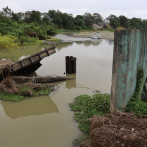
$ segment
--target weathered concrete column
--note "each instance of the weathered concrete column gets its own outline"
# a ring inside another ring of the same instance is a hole
[[[122,110],[125,108],[128,101],[130,99],[134,92],[136,87],[136,83],[137,75],[139,67],[142,67],[146,72],[147,70],[147,30],[130,29],[128,30],[116,30],[114,34],[114,43],[113,58],[112,77],[111,97],[110,100],[110,111],[114,111],[115,109]],[[147,73],[145,76],[147,77]]]

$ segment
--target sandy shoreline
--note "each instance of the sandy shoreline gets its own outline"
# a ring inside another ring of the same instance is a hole
[[[67,36],[73,37],[77,37],[86,38],[91,38],[91,35],[98,34],[100,34],[102,39],[105,39],[114,40],[114,32],[104,31],[100,31],[96,32],[86,32],[74,33]]]

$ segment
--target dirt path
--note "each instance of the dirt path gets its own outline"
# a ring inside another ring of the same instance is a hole
[[[96,32],[85,32],[75,33],[68,35],[71,37],[76,37],[89,38],[91,37],[91,35],[95,34],[99,35],[97,34],[100,34],[102,39],[105,39],[114,40],[114,32],[106,31],[100,31]]]

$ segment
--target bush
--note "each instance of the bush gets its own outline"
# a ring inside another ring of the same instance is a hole
[[[17,38],[13,36],[1,36],[0,34],[0,49],[6,49],[11,48],[15,48],[19,45],[16,43],[15,42]]]
[[[51,36],[47,36],[47,39],[51,39]]]
[[[23,36],[20,38],[20,41],[23,39],[24,42],[29,43],[34,43],[40,39],[32,37],[26,36],[27,37]]]
[[[105,93],[104,94],[97,92],[99,93],[94,94],[92,97],[87,95],[83,95],[77,96],[74,100],[74,102],[70,103],[71,111],[72,109],[75,113],[75,115],[74,117],[77,122],[79,122],[79,128],[84,134],[85,135],[89,134],[89,122],[84,121],[88,118],[90,118],[94,115],[105,115],[110,109],[110,95]]]
[[[77,26],[76,25],[76,30],[80,31],[81,29],[81,27]]]

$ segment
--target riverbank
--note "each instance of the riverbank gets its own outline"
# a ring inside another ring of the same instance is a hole
[[[114,32],[106,31],[97,31],[95,32],[82,32],[76,33],[78,32],[69,35],[67,36],[74,37],[78,37],[87,38],[91,38],[91,35],[96,34],[100,34],[102,39],[114,40]]]
[[[56,38],[52,38],[50,39],[42,40],[43,43],[48,44],[58,44],[62,42],[61,39]]]
[[[29,42],[31,43],[26,42],[22,43],[24,44],[18,43],[18,46],[25,46],[34,45],[43,44],[42,40],[37,40],[34,42]]]

